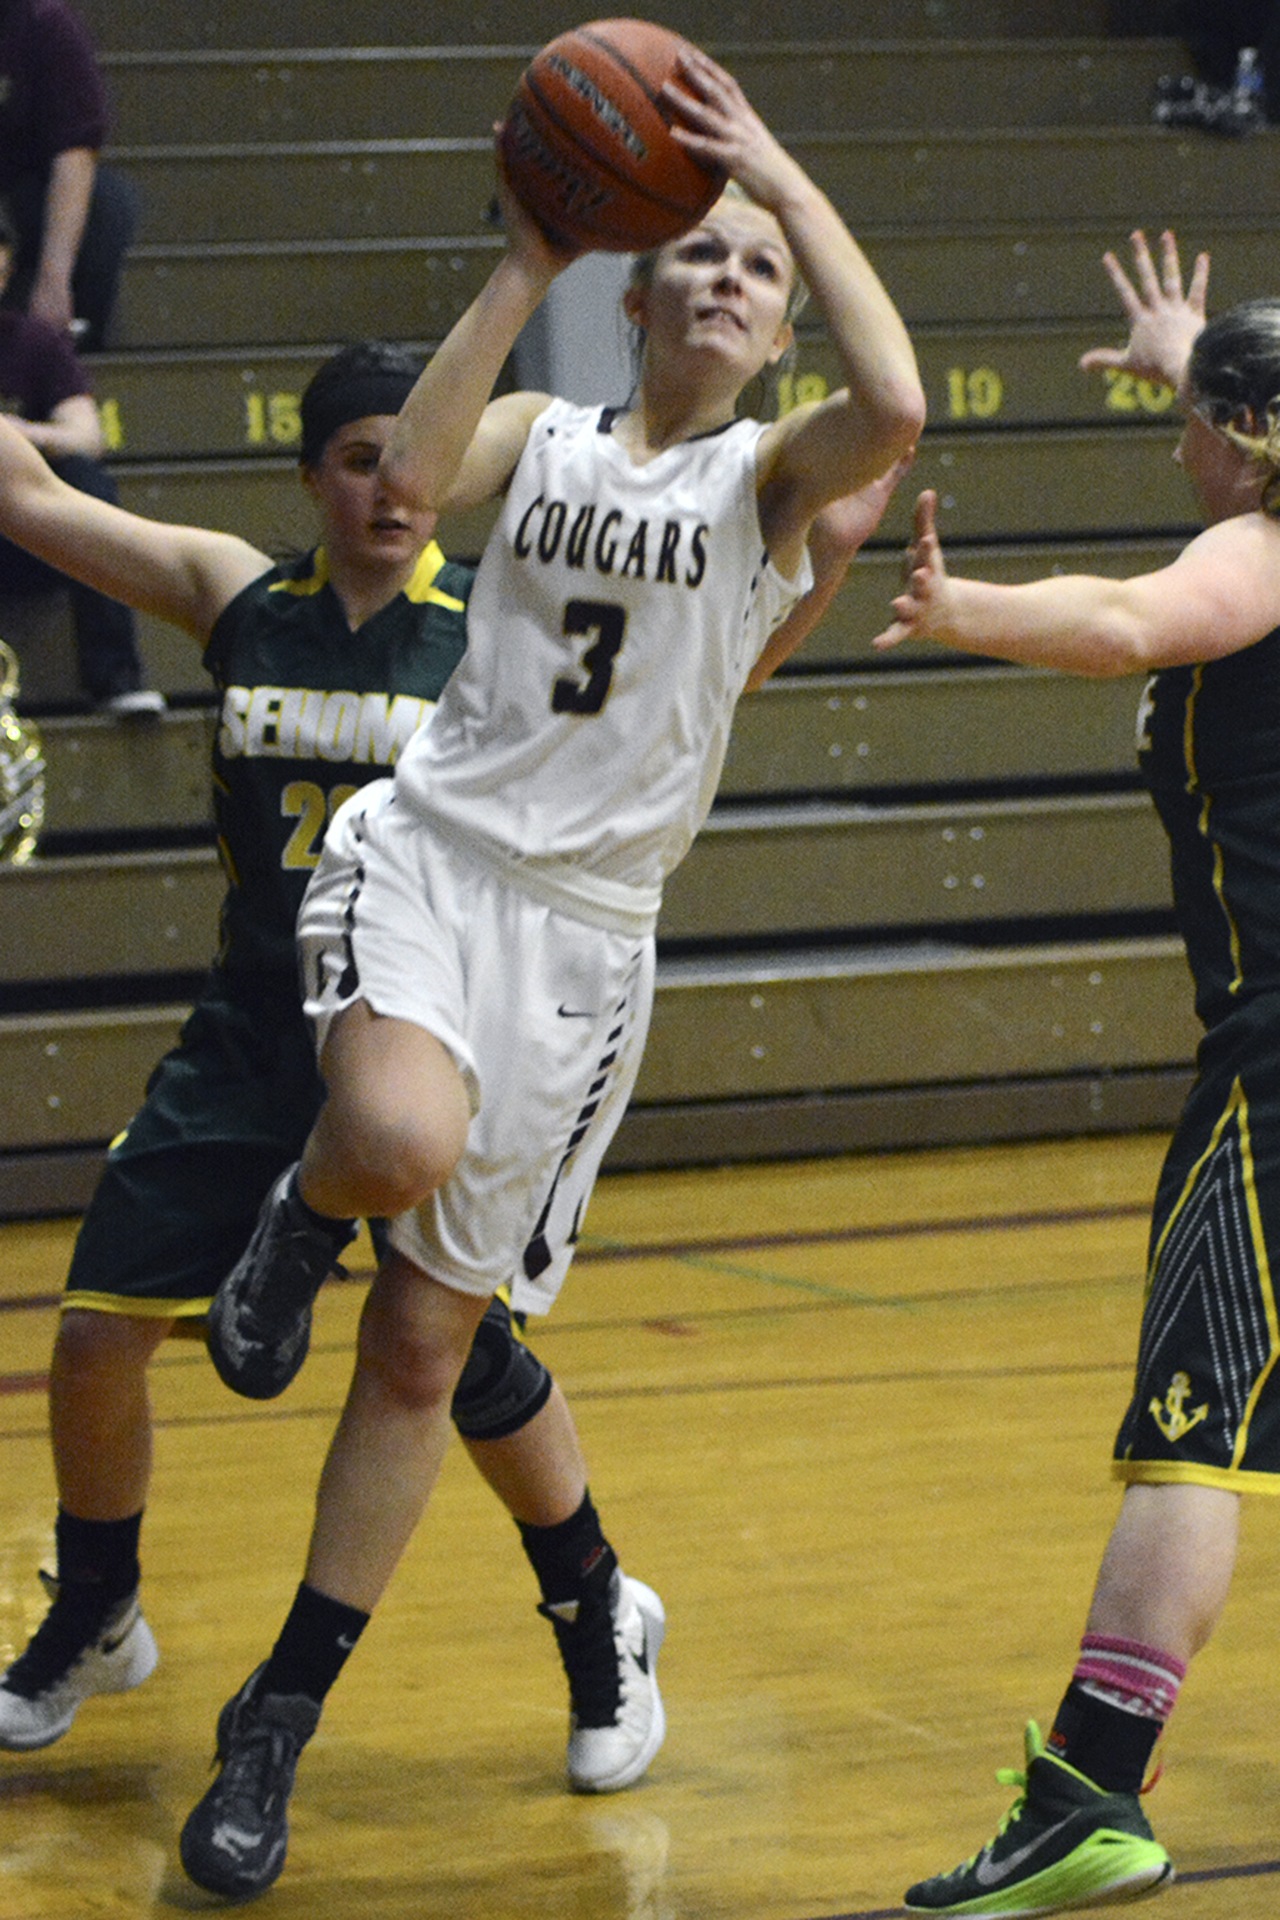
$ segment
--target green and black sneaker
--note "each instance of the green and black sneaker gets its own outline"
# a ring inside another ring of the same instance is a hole
[[[904,1903],[910,1912],[967,1916],[969,1920],[1020,1920],[1141,1897],[1173,1882],[1173,1862],[1155,1839],[1135,1794],[1106,1792],[1044,1747],[1039,1727],[1031,1721],[1025,1735],[1026,1771],[1000,1770],[997,1780],[1023,1789],[992,1840],[974,1856],[950,1872],[919,1882],[907,1891]]]

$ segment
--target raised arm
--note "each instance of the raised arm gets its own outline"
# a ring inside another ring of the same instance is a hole
[[[59,479],[20,429],[0,415],[0,534],[67,574],[127,604],[172,622],[203,642],[227,601],[272,564],[266,555],[231,535],[150,520],[79,492]]]
[[[1135,230],[1130,238],[1135,262],[1133,280],[1112,251],[1103,254],[1103,265],[1118,294],[1131,330],[1124,348],[1097,347],[1080,356],[1081,369],[1117,369],[1177,387],[1196,338],[1205,325],[1209,261],[1208,252],[1198,253],[1185,291],[1175,234],[1170,229],[1161,234],[1158,271],[1143,230]]]
[[[380,466],[388,486],[417,505],[443,513],[472,507],[500,491],[517,462],[532,421],[548,402],[546,394],[514,393],[490,402],[491,391],[521,329],[572,256],[554,250],[500,179],[499,196],[508,245],[487,283],[435,353],[403,406]]]
[[[736,80],[705,55],[694,52],[684,63],[685,77],[698,98],[690,104],[673,94],[684,120],[673,125],[674,136],[694,153],[723,164],[747,192],[777,218],[838,353],[845,386],[822,402],[797,409],[771,428],[761,449],[761,513],[771,548],[784,567],[822,505],[858,490],[888,470],[914,445],[924,421],[924,402],[914,352],[903,321],[871,265],[832,204],[770,132],[746,100]]]
[[[909,640],[928,640],[973,654],[1092,677],[1112,677],[1211,660],[1245,649],[1280,625],[1280,522],[1259,512],[1239,514],[1212,525],[1189,544],[1171,565],[1127,580],[1084,575],[1052,577],[1012,587],[949,575],[935,528],[936,495],[928,489],[917,498],[914,540],[907,553],[904,592],[893,601],[894,622],[872,642],[882,652]]]

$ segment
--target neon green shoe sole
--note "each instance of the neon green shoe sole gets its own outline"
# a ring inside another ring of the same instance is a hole
[[[912,1913],[964,1916],[966,1920],[1020,1920],[1141,1898],[1172,1882],[1175,1870],[1167,1852],[1155,1839],[1136,1794],[1105,1791],[1046,1747],[1034,1720],[1026,1725],[1024,1770],[1001,1770],[998,1780],[1023,1789],[990,1842],[957,1868],[908,1888],[904,1905]]]
[[[1129,1834],[1098,1828],[1058,1863],[1002,1888],[996,1887],[938,1905],[926,1895],[940,1883],[927,1881],[909,1890],[906,1900],[907,1911],[966,1917],[970,1920],[1027,1920],[1086,1907],[1130,1901],[1149,1895],[1172,1883],[1175,1876],[1171,1859],[1159,1842],[1141,1840]],[[966,1878],[972,1884],[980,1868]]]

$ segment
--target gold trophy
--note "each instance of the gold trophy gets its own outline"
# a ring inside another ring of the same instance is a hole
[[[19,688],[19,663],[10,645],[0,639],[0,863],[22,864],[32,856],[44,818],[45,788],[45,764],[39,732],[29,720],[20,719],[13,707]]]

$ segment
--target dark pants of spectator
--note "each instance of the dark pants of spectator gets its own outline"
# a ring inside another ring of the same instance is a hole
[[[80,680],[91,699],[100,702],[118,694],[138,689],[144,684],[133,610],[66,576],[9,541],[0,539],[0,591],[17,595],[38,594],[64,589],[70,593]],[[94,497],[117,503],[117,491],[112,476],[100,462],[86,455],[71,455],[49,462],[53,469],[68,484]]]
[[[107,166],[99,165],[85,228],[71,283],[75,316],[86,324],[77,342],[78,351],[99,351],[106,345],[117,298],[123,260],[137,229],[140,201],[138,189],[128,178]],[[11,184],[3,193],[18,234],[17,257],[4,305],[25,310],[38,261],[42,234],[45,184],[41,176],[26,176]]]

